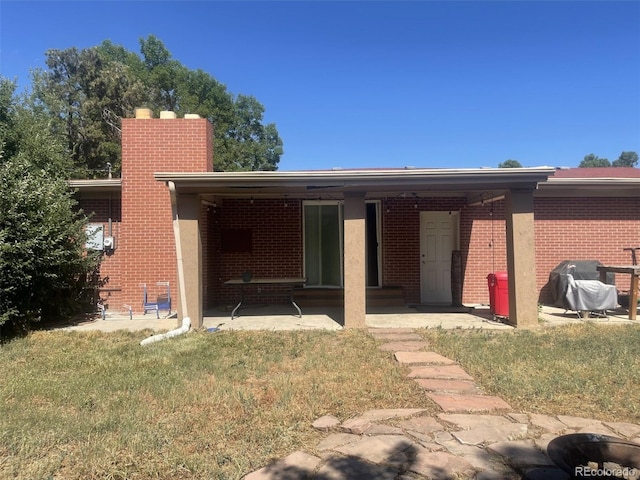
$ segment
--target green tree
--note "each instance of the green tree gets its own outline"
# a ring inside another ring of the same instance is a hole
[[[275,125],[271,124],[266,125],[262,124],[264,108],[254,97],[239,95],[234,104],[232,120],[231,124],[227,130],[218,140],[215,145],[220,147],[227,154],[213,162],[216,170],[228,170],[232,171],[249,170],[276,170],[279,159],[283,152],[281,139],[278,135]]]
[[[520,162],[516,160],[510,159],[509,159],[497,165],[500,168],[522,168],[522,166]]]
[[[583,160],[578,166],[584,168],[591,167],[609,167],[612,165],[607,158],[601,158],[596,155],[592,153],[593,154],[586,155]]]
[[[612,166],[617,167],[635,167],[638,162],[638,153],[631,151],[623,151],[620,155],[618,159],[612,162]]]
[[[163,110],[172,110],[181,117],[185,113],[196,113],[214,123],[215,169],[220,170],[275,170],[283,152],[282,143],[274,123],[264,124],[264,106],[251,96],[239,95],[235,97],[216,79],[202,70],[190,70],[172,57],[170,52],[158,38],[152,35],[140,40],[140,55],[128,51],[122,47],[106,41],[97,47],[86,49],[51,50],[46,53],[48,70],[36,72],[34,76],[34,88],[39,100],[55,121],[51,127],[66,135],[68,148],[80,173],[75,176],[101,176],[108,161],[119,171],[121,163],[120,140],[120,118],[133,117],[135,107],[149,107],[157,114]]]
[[[49,50],[46,54],[46,61],[49,71],[36,71],[33,76],[34,90],[40,103],[45,107],[52,120],[52,132],[64,134],[66,141],[66,146],[76,167],[76,177],[92,177],[101,176],[106,170],[106,164],[111,163],[119,171],[121,140],[120,118],[130,116],[134,108],[145,101],[147,94],[146,87],[124,63],[112,61],[97,48],[79,50],[72,48],[65,50]]]
[[[31,322],[69,315],[78,307],[88,277],[97,263],[95,257],[86,254],[84,248],[86,218],[79,212],[67,182],[70,164],[65,148],[48,128],[49,118],[36,110],[29,108],[14,96],[15,85],[0,77],[0,111],[3,118],[3,127],[0,131],[0,260],[0,325],[7,324],[17,328],[28,326]],[[10,143],[14,146],[9,149],[5,147]]]

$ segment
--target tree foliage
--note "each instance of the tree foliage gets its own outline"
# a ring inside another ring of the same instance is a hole
[[[74,47],[64,50],[50,50],[46,52],[47,70],[36,72],[33,77],[34,87],[39,102],[54,120],[54,131],[64,135],[67,147],[77,168],[76,176],[101,176],[106,170],[106,164],[111,162],[116,172],[120,170],[120,118],[133,117],[136,106],[151,108],[157,116],[161,110],[171,110],[181,116],[187,113],[196,113],[214,123],[214,165],[217,170],[275,170],[283,152],[282,143],[274,123],[264,123],[264,107],[254,97],[242,95],[234,96],[216,79],[202,70],[190,70],[173,58],[170,52],[159,39],[152,35],[140,40],[140,56],[108,41],[96,47],[79,50]]]
[[[620,155],[618,159],[612,162],[612,166],[617,167],[635,167],[638,163],[638,153],[631,151],[623,151]]]
[[[15,327],[25,326],[34,321],[68,315],[76,308],[83,293],[86,280],[96,264],[95,259],[84,252],[85,237],[84,228],[87,219],[78,211],[67,181],[71,166],[65,148],[49,130],[49,118],[41,112],[29,108],[14,96],[15,84],[0,78],[0,115],[3,119],[0,134],[0,263],[0,326],[7,323]]]
[[[510,159],[500,163],[498,166],[500,168],[522,168],[522,166],[520,162],[516,160]]]
[[[610,167],[611,165],[608,159],[599,157],[592,153],[585,156],[582,161],[579,165],[579,167],[586,167],[584,168],[593,167]]]

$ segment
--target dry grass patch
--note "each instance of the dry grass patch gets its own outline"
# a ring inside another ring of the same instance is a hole
[[[118,333],[38,332],[0,348],[5,379],[0,386],[0,478],[85,478],[90,479],[203,478],[234,479],[298,449],[312,450],[320,436],[310,425],[314,419],[327,413],[345,419],[370,409],[411,407],[434,408],[415,383],[406,381],[403,369],[364,332],[348,331],[340,332],[243,332],[195,333],[143,348],[137,345],[146,333]]]
[[[487,391],[503,398],[518,411],[591,417],[604,420],[640,422],[640,400],[638,396],[640,381],[640,327],[636,325],[619,326],[585,323],[563,327],[546,328],[541,330],[511,332],[423,330],[422,334],[430,342],[431,348],[457,361]]]

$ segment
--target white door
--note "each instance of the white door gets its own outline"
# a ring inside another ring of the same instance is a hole
[[[420,250],[421,272],[421,302],[429,304],[445,304],[450,305],[452,301],[451,288],[451,252],[458,247],[458,212],[420,212]]]

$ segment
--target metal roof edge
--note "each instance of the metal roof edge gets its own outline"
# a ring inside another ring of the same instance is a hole
[[[154,172],[154,178],[159,181],[190,182],[224,181],[264,182],[302,182],[323,180],[332,181],[364,181],[370,180],[383,181],[429,179],[435,180],[472,179],[476,178],[480,181],[487,177],[536,181],[545,181],[555,170],[550,167],[541,167],[537,168],[517,168],[509,169],[505,168],[485,169],[409,169],[387,170],[352,170],[302,171],[220,172]]]
[[[121,189],[122,185],[122,181],[121,177],[116,179],[75,179],[68,182],[70,187],[76,189],[84,191],[90,190],[99,191],[113,190],[117,190]]]
[[[587,186],[602,185],[602,186],[625,185],[629,186],[636,185],[640,185],[640,178],[630,177],[549,177],[547,182],[539,184],[546,187],[565,186],[578,186],[583,185]]]

